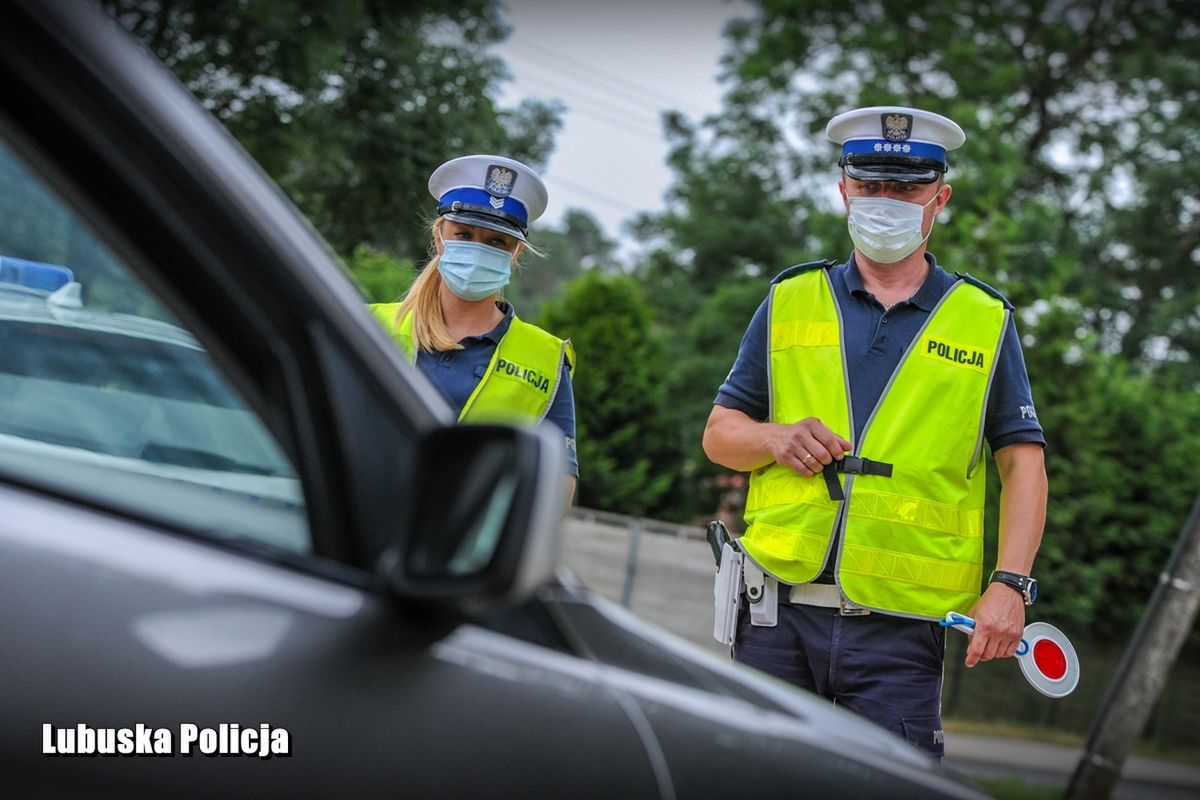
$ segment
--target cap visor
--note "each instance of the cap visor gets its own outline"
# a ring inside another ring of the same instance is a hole
[[[943,173],[938,170],[930,168],[882,164],[872,165],[856,165],[846,164],[844,168],[847,175],[854,179],[862,181],[890,181],[908,183],[931,183],[937,180]]]
[[[443,213],[444,218],[457,223],[483,228],[511,236],[520,241],[526,241],[525,233],[516,226],[503,220],[483,214],[462,211]]]

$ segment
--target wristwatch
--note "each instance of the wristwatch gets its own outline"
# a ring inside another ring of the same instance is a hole
[[[1031,577],[1008,571],[994,570],[989,579],[989,583],[996,582],[1004,583],[1018,591],[1023,597],[1026,606],[1030,606],[1036,601],[1038,593],[1038,581]]]

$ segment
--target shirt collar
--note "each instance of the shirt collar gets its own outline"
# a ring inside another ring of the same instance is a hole
[[[507,332],[514,316],[514,307],[509,303],[502,300],[497,300],[496,305],[502,311],[504,315],[501,321],[491,330],[477,337],[467,337],[471,338],[486,339],[498,344],[503,337]]]
[[[932,311],[941,298],[943,293],[942,288],[944,272],[938,264],[934,255],[926,250],[924,257],[930,268],[926,278],[921,287],[906,301],[926,311]],[[847,288],[852,295],[856,294],[866,296],[870,294],[865,288],[861,274],[857,266],[853,252],[848,261],[845,273],[845,280]]]

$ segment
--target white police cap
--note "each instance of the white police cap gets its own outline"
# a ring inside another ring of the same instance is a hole
[[[548,195],[544,182],[532,168],[516,160],[496,155],[477,154],[456,158],[441,165],[431,175],[428,185],[429,191],[438,202],[437,214],[453,221],[504,233],[524,241],[529,223],[542,215],[548,203]]]
[[[844,146],[838,163],[850,177],[860,180],[886,180],[915,183],[931,183],[948,170],[947,152],[961,146],[965,141],[965,133],[956,123],[944,116],[919,109],[897,106],[872,106],[843,113],[830,120],[825,133],[833,141]]]

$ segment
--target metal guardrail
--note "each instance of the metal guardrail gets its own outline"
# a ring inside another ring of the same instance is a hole
[[[562,563],[593,591],[628,608],[639,616],[713,652],[728,654],[728,649],[717,644],[712,637],[712,577],[715,571],[711,551],[705,539],[703,528],[577,507],[569,513],[563,523],[564,532]]]
[[[700,526],[689,526],[648,518],[628,516],[613,512],[576,507],[572,507],[566,516],[582,522],[603,524],[632,530],[639,525],[641,532],[673,536],[679,538],[705,540],[705,529]]]

